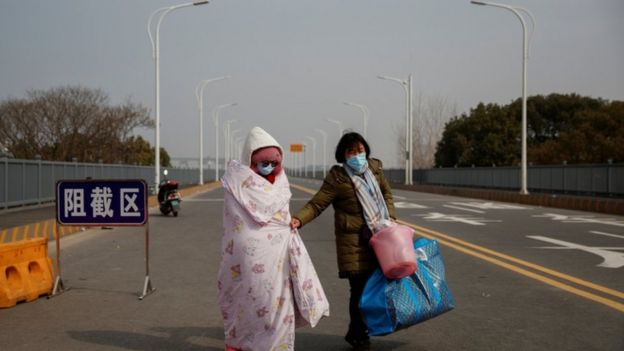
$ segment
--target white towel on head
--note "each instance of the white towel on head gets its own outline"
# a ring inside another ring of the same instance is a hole
[[[274,146],[278,148],[283,156],[283,150],[279,143],[268,133],[263,129],[259,127],[254,127],[248,134],[245,141],[242,151],[241,162],[246,165],[251,165],[251,156],[254,151],[264,147]]]

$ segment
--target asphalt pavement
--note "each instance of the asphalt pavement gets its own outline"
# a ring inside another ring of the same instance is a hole
[[[426,322],[384,337],[373,337],[373,350],[624,350],[624,345],[624,268],[600,266],[606,262],[617,267],[624,248],[624,218],[579,212],[507,204],[396,190],[395,195],[399,219],[415,226],[419,234],[439,239],[447,270],[447,280],[458,304],[455,310]],[[50,299],[43,298],[0,311],[0,343],[2,350],[223,350],[223,329],[217,301],[216,276],[220,258],[223,194],[221,188],[184,199],[179,218],[152,213],[149,222],[150,246],[150,277],[156,291],[142,300],[138,299],[145,277],[145,229],[141,227],[116,228],[109,230],[92,229],[65,237],[61,243],[61,273],[67,291]],[[343,338],[348,322],[348,283],[338,278],[333,230],[333,211],[330,207],[324,214],[304,228],[301,233],[330,302],[331,316],[321,321],[317,327],[298,329],[295,350],[349,350]],[[290,180],[294,184],[291,211],[297,211],[321,184],[315,181]],[[53,244],[49,252],[54,257]]]
[[[5,210],[0,213],[0,230],[21,226],[44,220],[54,219],[56,215],[55,210],[55,204],[43,204],[45,205]]]

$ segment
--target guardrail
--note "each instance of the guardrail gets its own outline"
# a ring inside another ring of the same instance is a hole
[[[62,162],[0,158],[0,210],[22,206],[54,202],[55,188],[57,180],[87,179],[143,179],[149,184],[154,184],[154,167],[142,166],[94,163]],[[624,163],[611,164],[528,166],[528,187],[530,192],[616,197],[624,197]],[[472,168],[441,168],[414,170],[413,179],[415,184],[504,190],[518,190],[520,182],[520,167],[474,167]],[[198,169],[169,168],[169,177],[178,180],[182,186],[197,184]],[[390,182],[400,184],[404,183],[404,169],[385,169],[385,175]],[[204,172],[206,182],[214,180],[214,174],[209,169]],[[287,169],[290,175],[303,175],[300,170]],[[322,172],[317,169],[315,178],[322,179]],[[311,177],[312,173],[309,169],[307,176]]]
[[[528,166],[528,188],[529,192],[593,196],[624,197],[624,163],[616,164],[595,164]],[[413,184],[503,190],[520,190],[520,167],[472,167],[470,168],[441,168],[413,170]],[[392,183],[403,184],[405,179],[405,173],[403,169],[385,169],[384,172],[387,179]],[[289,174],[301,176],[302,172],[298,170],[289,170]],[[317,170],[315,179],[323,179],[322,173]],[[307,174],[312,179],[312,172],[308,169]]]
[[[58,180],[95,179],[144,179],[148,184],[153,185],[155,176],[154,167],[97,163],[62,162],[36,160],[29,160],[6,158],[0,158],[0,210],[27,205],[36,205],[55,201],[55,185]],[[182,185],[197,184],[198,171],[194,169],[167,168],[169,172],[168,178],[176,179]]]
[[[528,190],[533,192],[599,196],[624,196],[624,164],[587,164],[585,165],[563,165],[529,166],[527,172]],[[508,190],[515,190],[520,188],[520,167],[476,167],[474,168],[439,168],[427,170],[417,170],[414,174],[414,182],[419,184],[453,186]]]

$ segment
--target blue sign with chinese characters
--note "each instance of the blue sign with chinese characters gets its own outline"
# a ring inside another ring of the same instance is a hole
[[[148,218],[147,197],[147,183],[143,180],[74,180],[70,181],[58,181],[56,189],[57,222],[64,225],[102,225],[125,226],[138,226],[146,223]]]

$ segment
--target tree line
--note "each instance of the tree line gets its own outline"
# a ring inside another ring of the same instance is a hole
[[[546,96],[538,95],[527,98],[527,159],[530,164],[563,164],[624,162],[624,101],[612,101],[573,94],[551,94]],[[480,103],[468,113],[453,117],[446,123],[435,152],[435,166],[448,167],[493,166],[519,165],[521,145],[521,99],[506,105]]]
[[[99,162],[144,165],[153,165],[155,160],[155,149],[143,137],[134,135],[136,128],[154,128],[154,123],[149,116],[149,109],[128,99],[123,104],[111,105],[107,94],[100,90],[77,86],[67,86],[44,90],[27,90],[25,98],[8,98],[0,103],[0,146],[4,152],[17,158],[28,159],[39,157],[45,160],[60,161]],[[161,165],[170,166],[170,159],[165,149],[161,148]]]
[[[149,116],[149,109],[128,99],[120,105],[111,105],[107,94],[100,90],[76,86],[68,86],[42,90],[30,90],[24,98],[8,98],[0,103],[0,156],[9,154],[17,158],[33,159],[38,156],[45,160],[114,163],[145,165],[154,165],[155,150],[148,141],[134,134],[136,128],[154,128],[154,122]],[[505,105],[480,103],[468,113],[456,115],[455,107],[445,98],[425,98],[419,94],[414,105],[414,167],[419,168],[440,167],[501,166],[517,165],[520,161],[521,127],[521,99]],[[562,164],[624,162],[624,101],[612,101],[573,94],[549,94],[529,97],[527,103],[528,132],[527,137],[528,162],[532,164]],[[161,164],[166,167],[170,166],[170,159],[165,149],[161,147]],[[404,137],[398,136],[399,145],[404,145]]]

